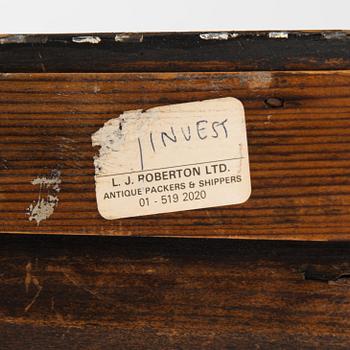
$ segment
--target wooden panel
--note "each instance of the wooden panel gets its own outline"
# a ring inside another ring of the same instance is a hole
[[[0,79],[0,211],[2,232],[86,234],[109,235],[150,235],[188,237],[223,237],[291,239],[314,239],[321,240],[350,238],[350,128],[350,71],[326,71],[322,72],[270,72],[202,73],[28,74],[1,74]],[[110,221],[102,219],[96,209],[93,160],[95,150],[91,146],[90,136],[108,120],[126,110],[233,95],[242,100],[246,109],[253,195],[244,205]],[[29,220],[26,211],[31,202],[37,199],[39,187],[30,184],[34,178],[50,174],[55,170],[60,170],[62,183],[58,206],[52,216],[38,226]]]
[[[346,31],[284,32],[280,37],[273,32],[227,32],[210,35],[206,33],[171,33],[93,34],[29,35],[0,35],[0,72],[98,72],[195,71],[278,70],[350,69],[350,34]],[[76,37],[94,36],[100,39],[79,43]]]
[[[208,240],[147,239],[107,237],[11,236],[5,235],[0,238],[0,321],[1,349],[141,349],[145,348],[162,349],[348,349],[350,342],[350,297],[349,293],[350,243],[320,243]]]

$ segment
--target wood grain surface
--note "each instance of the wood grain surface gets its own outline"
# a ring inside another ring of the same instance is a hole
[[[348,349],[350,342],[350,301],[349,297],[350,243],[283,242],[210,240],[149,239],[141,238],[1,235],[0,240],[0,319],[1,349],[217,349]]]
[[[44,233],[159,236],[329,240],[350,239],[350,118],[350,71],[261,72],[213,73],[161,73],[11,74],[7,73],[0,76],[0,202],[1,232],[20,233]],[[98,151],[91,146],[91,135],[109,119],[117,116],[126,110],[221,97],[234,96],[243,102],[246,114],[252,184],[252,195],[246,204],[110,221],[103,219],[97,212],[95,196],[93,156]],[[61,175],[61,191],[58,195],[59,203],[52,216],[38,225],[28,220],[27,207],[38,198],[39,186],[30,183],[39,176],[49,176],[58,171]]]
[[[0,266],[0,349],[317,349],[350,349],[350,301],[349,296],[350,242],[305,242],[271,241],[280,239],[305,240],[350,240],[350,37],[348,31],[325,32],[288,32],[288,38],[278,38],[268,32],[229,33],[227,40],[202,39],[200,33],[122,34],[122,41],[115,41],[116,34],[86,34],[99,36],[99,44],[73,42],[73,38],[85,34],[43,35],[0,35]],[[227,96],[237,97],[243,102],[246,114],[253,196],[243,205],[109,221],[101,218],[96,209],[93,158],[97,151],[91,147],[91,135],[108,120],[127,110]],[[39,198],[40,186],[31,184],[37,177],[55,178],[59,174],[58,205],[52,215],[37,226],[35,221],[29,221],[28,206]],[[176,239],[172,238],[100,237],[91,235],[125,235],[228,238],[257,238],[270,240]]]

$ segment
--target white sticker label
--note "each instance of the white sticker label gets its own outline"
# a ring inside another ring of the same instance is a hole
[[[234,98],[224,98],[157,107],[146,110],[136,110],[124,112],[119,118],[111,119],[100,129],[92,135],[92,146],[100,146],[99,154],[94,159],[97,204],[99,212],[105,219],[113,219],[202,208],[243,203],[249,198],[251,190],[248,153],[244,109],[242,103]]]

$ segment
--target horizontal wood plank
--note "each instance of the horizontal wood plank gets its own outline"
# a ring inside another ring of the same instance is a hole
[[[280,72],[256,72],[194,73],[165,73],[7,74],[0,75],[0,204],[1,232],[22,233],[33,233],[164,236],[331,240],[350,239],[350,71]],[[97,150],[91,147],[91,135],[107,121],[127,110],[221,97],[234,96],[243,102],[246,114],[252,183],[252,195],[246,204],[110,221],[103,219],[97,212],[95,196],[93,157]],[[62,182],[59,203],[52,216],[38,225],[28,220],[27,208],[38,196],[39,188],[30,183],[37,176],[48,176],[60,170]]]
[[[2,235],[0,239],[0,321],[1,349],[109,349],[138,349],[148,347],[155,349],[228,349],[236,348],[289,349],[348,349],[350,342],[350,301],[349,297],[350,243],[283,242],[208,240],[148,239],[138,238],[53,236],[14,236]]]
[[[0,72],[139,72],[210,71],[291,70],[350,69],[350,36],[348,31],[313,31],[309,32],[295,31],[276,32],[258,31],[260,32],[178,33],[122,33],[27,35],[0,35]]]

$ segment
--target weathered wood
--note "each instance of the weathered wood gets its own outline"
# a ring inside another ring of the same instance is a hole
[[[348,31],[304,32],[291,32],[282,33],[266,32],[235,32],[205,33],[181,33],[91,34],[31,35],[13,35],[0,37],[0,72],[110,72],[213,71],[264,70],[309,70],[332,69],[350,69],[350,37]]]
[[[0,35],[0,128],[0,349],[253,349],[349,349],[349,305],[350,243],[247,241],[155,238],[31,235],[9,235],[4,233],[52,233],[102,235],[150,235],[186,237],[210,237],[323,240],[350,239],[350,160],[349,156],[350,144],[350,38],[347,32],[292,32],[279,34],[244,32],[199,37],[201,33],[177,33],[120,35],[115,41],[115,34],[96,34],[100,39],[76,39],[77,35]],[[111,221],[103,220],[97,213],[94,188],[93,150],[90,137],[107,120],[126,110],[233,95],[243,101],[246,110],[253,196],[243,205]],[[39,187],[30,183],[39,176],[57,175],[60,171],[59,203],[52,215],[38,226],[28,220],[27,207],[38,198]]]
[[[253,238],[322,240],[350,238],[350,179],[349,175],[350,125],[350,71],[309,72],[247,72],[225,73],[157,73],[63,74],[1,74],[0,79],[0,144],[0,202],[1,232],[26,233],[45,233],[160,236]],[[252,181],[252,196],[245,204],[217,208],[110,221],[105,220],[97,213],[95,197],[93,157],[96,152],[91,145],[91,134],[101,127],[105,121],[127,110],[220,97],[232,96],[240,99],[245,105]],[[38,196],[39,187],[30,183],[37,176],[49,176],[52,171],[61,171],[61,191],[58,195],[59,203],[52,216],[38,225],[28,220],[27,208]]]
[[[320,243],[208,240],[148,239],[137,238],[52,236],[14,236],[2,235],[0,239],[0,321],[1,349],[39,349],[43,348],[62,349],[139,349],[143,348],[162,349],[230,349],[234,348],[305,349],[348,349],[350,342],[349,320],[350,316],[349,295],[350,243]]]

